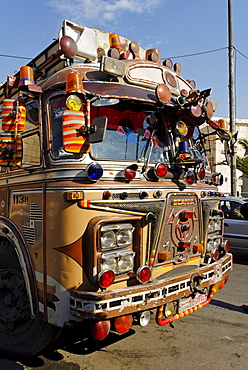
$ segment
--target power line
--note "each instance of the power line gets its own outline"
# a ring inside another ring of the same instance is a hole
[[[237,52],[247,59],[248,59],[248,56],[247,56],[241,52],[237,49],[235,47],[236,52]]]
[[[0,57],[17,58],[20,59],[25,59],[30,60],[34,58],[23,57],[19,56],[15,56],[11,55],[0,54]]]
[[[205,54],[211,53],[223,50],[228,49],[228,47],[222,47],[224,48],[215,49],[207,51],[195,53],[184,55],[169,57],[170,59],[179,58],[194,56]]]

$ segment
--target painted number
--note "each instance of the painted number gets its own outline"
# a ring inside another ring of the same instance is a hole
[[[28,201],[28,196],[26,195],[18,194],[14,194],[13,196],[13,200],[14,204],[20,204],[27,203]]]

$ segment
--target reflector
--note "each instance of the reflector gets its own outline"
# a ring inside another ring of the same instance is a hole
[[[94,339],[98,341],[100,341],[106,338],[109,333],[110,329],[110,322],[109,320],[106,320],[102,321],[93,321],[90,326],[90,336]]]
[[[169,102],[171,98],[171,93],[168,87],[164,84],[160,84],[156,87],[156,91],[155,89],[157,99],[163,104],[165,104]]]
[[[108,271],[101,272],[98,277],[98,280],[99,284],[102,288],[106,288],[110,286],[114,282],[115,278],[115,275],[113,271],[111,270],[106,270]]]
[[[114,328],[117,332],[122,334],[128,332],[132,325],[133,319],[132,315],[124,315],[126,316],[122,316],[114,318],[113,322],[113,326]]]
[[[65,54],[70,57],[74,57],[77,53],[77,46],[75,41],[69,36],[63,36],[60,40],[60,45],[63,52]]]
[[[149,267],[147,266],[141,266],[143,267],[139,267],[139,269],[137,271],[137,276],[138,280],[142,283],[146,283],[150,280],[151,276],[151,271]]]

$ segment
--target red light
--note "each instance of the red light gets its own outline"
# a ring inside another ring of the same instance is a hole
[[[124,171],[124,176],[127,178],[125,179],[132,180],[134,179],[136,175],[136,171],[130,168],[126,168]]]
[[[146,283],[150,280],[151,276],[151,272],[150,268],[146,266],[144,266],[140,267],[137,271],[137,276],[138,280],[142,283]]]
[[[165,177],[168,171],[168,166],[166,164],[162,163],[158,163],[155,167],[155,171],[154,171],[156,176],[159,178],[161,178]]]
[[[110,322],[109,320],[105,320],[103,321],[93,321],[90,326],[90,336],[95,340],[100,341],[106,338],[109,333],[110,329]]]
[[[192,184],[193,184],[195,180],[195,176],[193,171],[188,171],[186,174],[186,179],[187,183],[191,185]]]
[[[128,332],[132,325],[133,319],[132,315],[126,315],[124,316],[117,317],[113,320],[113,324],[115,331],[117,331],[119,333],[123,333],[121,334]]]
[[[65,54],[70,57],[74,57],[76,55],[77,51],[77,45],[75,41],[69,36],[63,36],[60,40],[60,45],[63,52]]]
[[[229,252],[230,250],[230,243],[227,239],[224,243],[224,247],[226,252]]]
[[[189,242],[180,242],[179,245],[180,248],[184,248],[185,249],[190,247],[191,245],[191,243]]]
[[[194,212],[190,211],[185,211],[180,214],[180,215],[182,219],[188,219],[193,218]]]
[[[111,192],[107,191],[104,191],[103,195],[103,199],[107,199],[111,198],[112,195]]]
[[[202,180],[205,178],[205,170],[203,167],[199,169],[198,174],[199,179]]]
[[[202,114],[202,109],[198,104],[196,105],[192,105],[190,108],[190,112],[193,117],[200,117]]]
[[[115,276],[114,272],[112,270],[108,270],[100,273],[98,278],[99,284],[102,288],[106,288],[110,286],[114,282]]]
[[[215,249],[213,253],[213,257],[216,262],[219,258],[219,250],[217,249]]]

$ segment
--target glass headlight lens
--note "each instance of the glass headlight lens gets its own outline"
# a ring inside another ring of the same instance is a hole
[[[221,229],[222,221],[220,218],[217,218],[215,221],[215,230],[220,230]]]
[[[132,236],[134,228],[131,224],[120,224],[118,225],[111,225],[103,226],[101,229],[101,248],[103,249],[121,247],[126,247],[131,245],[132,243]]]
[[[114,255],[104,256],[103,254],[102,258],[101,267],[101,271],[111,270],[117,273],[117,260]]]
[[[132,251],[126,251],[128,250],[121,252],[108,253],[104,253],[101,258],[101,271],[112,270],[116,274],[118,274],[126,272],[132,270],[134,265],[134,257],[135,253]]]
[[[105,230],[107,231],[102,231],[101,240],[101,248],[112,248],[116,246],[116,241],[115,234],[114,230]]]
[[[121,247],[127,246],[131,244],[132,242],[132,237],[133,227],[131,225],[127,225],[128,228],[123,228],[118,231],[116,237],[117,235],[117,245]]]
[[[134,252],[132,252],[121,256],[118,262],[118,271],[119,273],[131,270],[133,269],[134,261]]]
[[[207,252],[212,252],[212,251],[214,247],[214,241],[215,240],[211,239],[209,241],[208,239],[207,248]]]
[[[214,231],[215,227],[215,224],[213,219],[211,219],[208,226],[208,231],[210,232]]]
[[[221,239],[219,238],[217,238],[215,239],[213,245],[214,243],[214,248],[216,249],[217,247],[218,249],[221,243]]]

